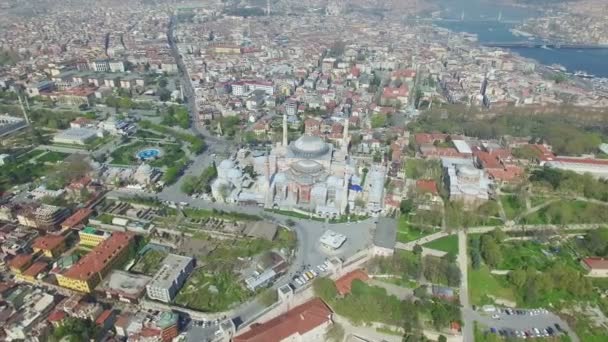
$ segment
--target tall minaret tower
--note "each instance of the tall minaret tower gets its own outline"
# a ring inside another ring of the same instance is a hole
[[[287,119],[287,115],[285,112],[283,115],[283,140],[282,144],[284,148],[287,148],[288,142],[288,136]]]

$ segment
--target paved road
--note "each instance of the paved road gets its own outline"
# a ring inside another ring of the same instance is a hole
[[[458,231],[458,242],[459,252],[457,260],[461,272],[460,301],[462,308],[462,317],[465,324],[462,328],[463,340],[467,342],[474,341],[473,324],[475,318],[471,314],[472,311],[470,306],[468,286],[468,266],[467,243],[467,237],[464,231]]]

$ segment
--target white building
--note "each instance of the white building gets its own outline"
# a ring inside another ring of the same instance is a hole
[[[56,134],[53,138],[53,142],[58,143],[80,145],[85,145],[94,139],[99,136],[103,136],[103,133],[98,131],[94,129],[82,128],[70,128]]]
[[[336,232],[331,230],[326,230],[319,240],[321,245],[331,250],[337,250],[345,243],[347,239],[345,235]]]
[[[474,206],[479,204],[488,200],[490,196],[492,181],[483,170],[476,168],[472,159],[460,158],[441,158],[442,164],[444,169],[446,186],[449,192],[450,200],[463,201],[466,206]]]
[[[194,268],[194,258],[172,254],[169,254],[163,261],[162,265],[158,272],[155,274],[151,281],[146,287],[148,297],[152,299],[167,303],[171,302],[187,278]]]
[[[121,61],[110,61],[108,66],[111,72],[125,72],[125,70],[124,63]]]

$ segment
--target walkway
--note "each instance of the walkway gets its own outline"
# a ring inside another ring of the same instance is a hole
[[[459,252],[457,260],[461,273],[461,283],[459,295],[462,308],[462,316],[464,324],[462,328],[462,332],[464,341],[474,341],[473,324],[475,319],[470,314],[471,311],[469,299],[468,282],[468,266],[467,243],[467,237],[465,232],[462,230],[458,232],[458,240]]]

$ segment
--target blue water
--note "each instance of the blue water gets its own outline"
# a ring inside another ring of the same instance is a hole
[[[475,20],[496,18],[501,10],[503,20],[522,20],[539,14],[529,9],[504,5],[497,6],[482,0],[450,0],[444,2],[441,14],[443,18],[460,18],[463,10],[465,14],[465,20],[453,22],[436,22],[436,24],[457,32],[465,32],[477,34],[480,43],[489,42],[514,42],[527,40],[527,37],[516,37],[508,30],[516,25],[494,21],[474,22]],[[558,64],[563,65],[570,72],[582,70],[600,77],[608,77],[608,49],[595,49],[581,50],[559,49],[525,48],[513,48],[509,50],[524,57],[533,59],[545,65]]]
[[[160,150],[156,149],[144,149],[146,150],[142,150],[137,153],[138,158],[142,160],[147,160],[155,158],[159,156],[160,154]]]

